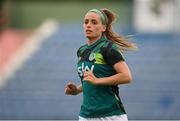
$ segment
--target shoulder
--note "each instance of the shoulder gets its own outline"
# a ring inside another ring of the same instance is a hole
[[[120,51],[119,45],[114,42],[110,40],[105,40],[102,48],[103,51],[107,51],[112,49],[118,51]]]
[[[77,56],[81,55],[79,54],[81,53],[87,48],[87,44],[86,44],[82,45],[82,46],[78,48],[77,52]]]
[[[103,56],[107,63],[113,66],[114,64],[120,61],[125,61],[125,60],[120,50],[119,46],[115,43],[109,40],[108,40],[106,44],[104,44],[104,46],[101,50]]]

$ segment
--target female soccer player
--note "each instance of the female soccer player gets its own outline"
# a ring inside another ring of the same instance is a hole
[[[127,50],[136,48],[135,44],[128,41],[124,37],[120,36],[112,30],[112,24],[115,20],[115,14],[107,9],[93,9],[88,11],[84,18],[84,22],[83,26],[85,35],[88,39],[87,43],[79,48],[77,52],[78,60],[78,65],[77,67],[78,73],[81,79],[81,84],[78,86],[72,83],[68,83],[65,88],[65,93],[68,95],[76,95],[83,92],[83,101],[79,115],[79,121],[104,120],[128,121],[128,119],[120,98],[119,95],[118,84],[124,84],[129,83],[132,78],[131,73],[123,57],[121,52]]]

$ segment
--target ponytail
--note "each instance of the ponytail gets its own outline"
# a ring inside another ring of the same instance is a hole
[[[113,31],[112,24],[115,22],[116,18],[114,13],[107,9],[101,9],[102,13],[103,11],[104,13],[107,17],[106,29],[104,33],[103,31],[103,35],[107,37],[107,39],[108,39],[119,45],[119,49],[123,51],[132,50],[136,50],[137,48],[136,44],[128,41],[128,39],[120,35],[119,35]]]

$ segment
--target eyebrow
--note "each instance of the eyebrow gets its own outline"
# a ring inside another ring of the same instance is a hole
[[[97,21],[97,19],[83,19],[86,20],[90,20]]]
[[[90,19],[93,20],[98,21],[95,19]]]

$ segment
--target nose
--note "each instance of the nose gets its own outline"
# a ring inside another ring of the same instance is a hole
[[[86,23],[86,27],[89,28],[91,27],[91,23],[89,22],[87,25]]]

